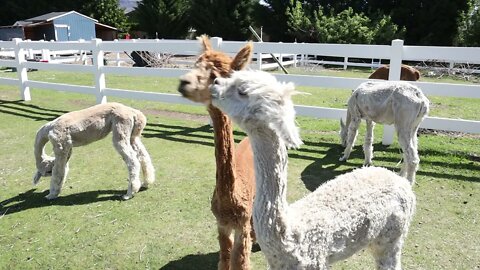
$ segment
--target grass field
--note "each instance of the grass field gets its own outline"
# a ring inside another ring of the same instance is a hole
[[[124,194],[127,187],[127,171],[123,162],[111,145],[110,138],[74,150],[66,186],[56,201],[46,201],[43,197],[48,193],[49,179],[45,178],[34,188],[31,183],[35,170],[33,154],[33,140],[36,130],[43,124],[68,111],[84,108],[95,103],[95,97],[81,94],[32,89],[32,102],[19,102],[19,91],[14,87],[0,86],[0,226],[0,269],[216,269],[218,253],[215,220],[210,211],[210,200],[215,180],[213,137],[204,108],[200,106],[187,106],[118,99],[112,99],[138,108],[146,113],[149,123],[145,130],[143,140],[152,157],[156,170],[157,182],[149,189],[139,193],[130,201],[120,201],[119,195]],[[417,196],[417,209],[403,253],[403,269],[480,269],[480,141],[478,136],[453,134],[423,134],[418,138],[421,161],[414,190]],[[290,202],[300,198],[333,177],[361,166],[363,161],[361,146],[356,147],[347,163],[337,162],[343,150],[338,144],[338,121],[299,117],[298,121],[305,144],[300,149],[289,152],[289,171],[288,198]],[[429,97],[432,101],[432,115],[478,120],[479,100]],[[177,79],[144,78],[107,76],[108,87],[154,91],[175,92]],[[306,98],[298,96],[297,103],[344,108],[349,91],[312,88],[301,89],[315,94]],[[376,132],[374,164],[399,171],[400,152],[397,142],[388,147],[381,145],[382,129],[377,127]],[[30,79],[91,85],[92,78],[88,75],[41,71],[29,73]],[[362,252],[343,262],[335,265],[332,269],[373,269],[373,263],[368,252]],[[266,264],[261,251],[255,251],[252,257],[253,269],[266,269]],[[246,136],[238,129],[235,133],[237,141]],[[0,76],[12,76],[11,72]]]

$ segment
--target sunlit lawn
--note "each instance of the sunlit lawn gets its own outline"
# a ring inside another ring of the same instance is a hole
[[[110,138],[74,150],[66,185],[57,201],[47,201],[43,198],[47,193],[50,179],[44,178],[36,188],[31,183],[35,170],[33,154],[33,139],[36,131],[41,125],[65,112],[87,107],[95,103],[95,97],[81,94],[32,89],[32,101],[20,102],[18,88],[0,85],[0,240],[0,269],[216,269],[218,253],[215,220],[210,211],[210,199],[214,187],[215,171],[213,137],[203,106],[178,105],[110,98],[138,108],[146,113],[148,121],[143,140],[152,157],[156,170],[157,182],[149,189],[139,193],[130,201],[118,201],[118,195],[123,194],[127,187],[127,171],[120,157],[112,147]],[[415,188],[417,199],[417,210],[403,253],[403,269],[480,269],[480,196],[480,141],[478,136],[423,135],[419,137],[421,163]],[[328,179],[361,166],[364,157],[360,146],[356,147],[350,160],[346,163],[337,162],[342,150],[338,142],[338,122],[299,117],[298,122],[305,145],[298,150],[290,151],[288,198],[290,202],[300,198]],[[108,87],[175,93],[178,80],[160,78],[107,76]],[[478,120],[479,100],[439,98],[442,106],[433,107],[431,115],[444,115],[455,109],[455,116]],[[301,90],[317,93],[304,100],[300,97],[296,102],[328,107],[344,108],[349,91],[306,88]],[[379,125],[376,131],[374,164],[397,171],[401,153],[397,143],[387,147],[381,145],[382,130]],[[29,73],[30,79],[92,85],[91,75],[41,71]],[[373,269],[373,262],[366,251],[336,265],[333,269]],[[253,269],[266,269],[266,263],[260,250],[252,255]],[[235,134],[238,141],[245,135],[238,129]]]

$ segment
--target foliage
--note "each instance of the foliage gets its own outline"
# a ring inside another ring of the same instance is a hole
[[[379,24],[381,25],[373,36],[374,43],[386,43],[388,38],[393,36],[396,38],[404,36],[406,43],[424,45],[451,45],[456,34],[460,16],[468,7],[468,0],[440,0],[436,1],[424,0],[410,0],[396,1],[370,0],[366,1],[362,0],[297,0],[293,1],[279,0],[266,0],[265,2],[268,6],[260,8],[261,19],[260,24],[264,26],[265,30],[274,40],[293,41],[291,34],[297,30],[288,28],[288,16],[292,15],[293,9],[298,14],[299,5],[296,3],[300,2],[306,16],[311,16],[320,9],[329,14],[336,16],[344,12],[340,17],[344,18],[348,14],[355,14],[353,19],[357,24],[360,17],[356,14],[361,14],[372,20],[372,25]],[[353,35],[350,44],[359,39],[358,35]],[[306,33],[296,31],[297,35],[302,36]],[[298,19],[294,21],[290,25],[298,23]],[[353,13],[347,11],[352,9]]]
[[[405,44],[447,46],[452,44],[457,32],[459,20],[461,13],[468,9],[468,0],[439,0],[435,1],[425,0],[407,0],[399,2],[391,11],[392,20],[397,24],[406,28]],[[387,9],[382,12],[389,12]]]
[[[129,26],[127,23],[127,18],[125,14],[123,9],[118,5],[118,0],[88,0],[84,5],[81,12],[86,15],[96,19],[101,23],[115,27],[122,32],[128,32]]]
[[[197,31],[196,35],[207,34],[210,36],[218,36],[228,40],[244,40],[250,37],[251,35],[248,29],[249,25],[254,25],[253,17],[254,7],[257,2],[256,0],[191,0],[190,20],[191,26]]]
[[[389,16],[377,16],[380,18],[372,20],[361,13],[355,13],[352,8],[346,9],[335,15],[332,10],[329,14],[325,14],[324,10],[321,6],[316,10],[305,10],[312,6],[306,5],[302,5],[300,1],[290,0],[290,5],[286,11],[288,29],[288,33],[298,41],[310,42],[335,43],[385,44],[389,44],[393,38],[402,38],[404,30],[395,25]]]
[[[292,2],[288,0],[264,0],[264,4],[256,4],[256,20],[259,26],[263,26],[264,31],[268,34],[270,40],[275,41],[280,41],[289,42],[294,41],[294,37],[292,37],[291,29],[289,32],[289,24],[287,12],[288,8],[298,9],[298,5],[296,4],[292,6]],[[294,12],[299,12],[298,10]]]
[[[393,39],[402,39],[405,35],[406,31],[406,27],[401,27],[393,22],[391,16],[383,15],[373,24],[373,29],[374,35],[373,39],[375,44],[390,44]]]
[[[189,30],[187,17],[190,15],[188,13],[190,2],[189,0],[142,0],[133,12],[133,16],[137,24],[136,25],[137,30],[145,31],[148,35],[149,38],[185,38]]]
[[[480,0],[475,0],[477,1],[472,1],[470,9],[462,15],[460,26],[459,24],[458,35],[455,44],[459,46],[465,46],[480,47]]]

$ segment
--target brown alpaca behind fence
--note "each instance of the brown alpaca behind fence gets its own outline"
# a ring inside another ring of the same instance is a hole
[[[410,66],[402,64],[401,69],[401,71],[400,80],[409,81],[416,81],[420,79],[420,72],[416,69]],[[389,76],[389,65],[385,65],[379,68],[369,76],[369,79],[377,79],[388,80]]]

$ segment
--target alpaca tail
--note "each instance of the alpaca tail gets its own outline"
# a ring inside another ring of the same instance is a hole
[[[143,186],[146,187],[151,184],[155,181],[155,170],[151,161],[150,156],[140,138],[141,134],[143,130],[146,125],[146,117],[142,112],[138,111],[134,118],[134,125],[132,130],[131,139],[131,144],[136,153],[141,165],[143,177]]]

